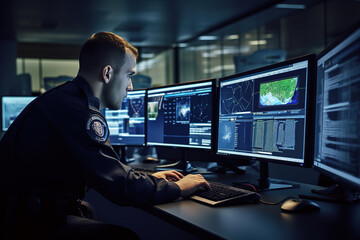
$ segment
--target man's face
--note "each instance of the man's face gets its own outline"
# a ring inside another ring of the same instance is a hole
[[[117,110],[121,108],[122,102],[127,95],[127,91],[132,90],[132,86],[131,77],[135,72],[136,59],[134,55],[129,51],[127,51],[124,63],[121,67],[120,71],[114,73],[108,84],[105,87],[104,91],[104,95],[106,99],[106,107],[112,110]]]

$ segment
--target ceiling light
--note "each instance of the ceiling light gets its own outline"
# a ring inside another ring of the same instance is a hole
[[[153,53],[142,53],[141,56],[143,58],[149,58],[147,59],[152,58],[156,55]]]
[[[276,8],[289,9],[304,9],[307,7],[303,4],[276,4],[275,6]]]
[[[239,52],[242,53],[249,53],[251,49],[250,48],[248,45],[243,45],[245,46],[240,46]]]
[[[245,34],[245,39],[251,39],[252,38],[252,34]]]
[[[227,40],[234,40],[239,39],[239,36],[235,34],[236,35],[230,35],[225,38]]]
[[[267,43],[267,41],[265,40],[252,40],[254,41],[249,41],[249,44],[252,45],[266,45]]]
[[[189,45],[186,43],[180,43],[179,42],[178,47],[184,48],[182,47],[187,47]]]
[[[208,41],[213,40],[215,40],[219,38],[217,36],[203,35],[204,36],[200,36],[199,39],[200,40]]]

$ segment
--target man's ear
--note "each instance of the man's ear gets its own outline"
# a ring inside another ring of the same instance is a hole
[[[102,73],[102,77],[105,83],[108,83],[112,77],[113,73],[113,69],[110,65],[106,65],[103,69]]]

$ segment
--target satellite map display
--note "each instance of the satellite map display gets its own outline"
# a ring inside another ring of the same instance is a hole
[[[266,107],[267,106],[283,105],[294,104],[298,104],[298,97],[299,93],[298,82],[298,77],[292,77],[294,78],[289,78],[281,80],[265,83],[260,84],[260,106]]]

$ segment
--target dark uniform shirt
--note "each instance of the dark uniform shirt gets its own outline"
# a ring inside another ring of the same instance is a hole
[[[24,191],[46,193],[63,197],[69,200],[75,200],[82,197],[82,193],[85,185],[96,190],[111,201],[121,205],[132,205],[139,206],[170,201],[180,197],[180,189],[176,184],[150,175],[136,173],[128,166],[121,163],[108,138],[109,132],[106,121],[99,111],[100,101],[93,94],[91,88],[83,78],[78,77],[71,81],[44,93],[27,106],[10,127],[0,142],[1,157],[0,164],[1,183],[3,192]]]

